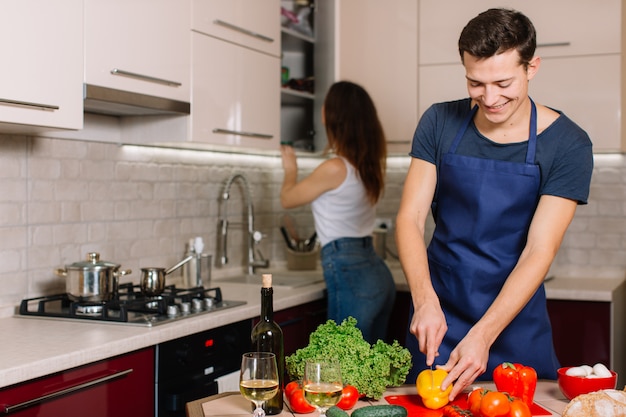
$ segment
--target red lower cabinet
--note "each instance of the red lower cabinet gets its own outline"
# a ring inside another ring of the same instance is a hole
[[[148,348],[109,359],[0,389],[0,414],[17,417],[85,417],[154,417],[154,348]]]
[[[557,356],[562,366],[569,366],[592,365],[600,363],[612,368],[616,366],[611,360],[612,321],[611,302],[580,301],[576,300],[548,300],[547,305],[552,326],[554,343]]]

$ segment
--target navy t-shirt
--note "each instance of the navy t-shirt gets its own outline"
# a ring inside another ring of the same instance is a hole
[[[586,204],[588,196],[593,165],[592,143],[587,133],[560,111],[556,110],[561,115],[547,128],[537,136],[537,149],[534,162],[539,165],[541,174],[540,195],[552,195],[574,200],[581,204]],[[471,110],[471,100],[467,98],[462,100],[433,104],[422,116],[414,134],[410,156],[433,163],[439,168],[443,155],[448,151],[458,131]],[[481,134],[472,121],[468,127],[455,153],[474,157],[524,163],[526,155],[528,140],[515,143],[500,144],[492,141]]]

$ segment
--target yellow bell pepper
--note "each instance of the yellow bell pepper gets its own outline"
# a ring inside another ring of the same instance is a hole
[[[438,409],[444,407],[449,401],[448,397],[452,389],[452,384],[448,386],[445,391],[441,391],[441,385],[443,381],[448,374],[445,370],[438,369],[434,370],[426,369],[419,374],[416,381],[417,392],[425,406],[430,409]]]

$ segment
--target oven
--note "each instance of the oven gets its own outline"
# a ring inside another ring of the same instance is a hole
[[[252,326],[252,320],[243,321],[181,338],[157,345],[156,351],[155,394],[156,401],[155,408],[157,417],[186,417],[185,404],[192,401],[220,392],[219,388],[218,379],[225,377],[238,379],[238,373],[241,363],[241,355],[250,350],[251,344],[250,338]]]

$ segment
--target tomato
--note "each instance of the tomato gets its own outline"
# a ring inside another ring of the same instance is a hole
[[[350,385],[345,385],[342,391],[342,395],[340,400],[337,404],[337,408],[338,407],[344,410],[348,410],[352,409],[359,399],[359,395],[358,391],[354,386]]]
[[[473,414],[468,410],[463,409],[456,405],[454,405],[448,404],[442,408],[443,417],[465,417],[469,416],[473,417]]]
[[[492,417],[507,416],[510,410],[510,402],[508,396],[504,393],[496,391],[487,391],[482,398],[480,406],[480,412],[483,417]]]
[[[291,382],[290,382],[286,385],[284,390],[285,396],[289,399],[294,391],[300,389],[301,389],[301,387],[299,381],[293,381]]]
[[[316,408],[309,404],[304,398],[304,389],[297,389],[292,391],[291,395],[288,399],[289,404],[292,411],[296,413],[303,414],[310,413],[316,410]]]
[[[480,407],[483,396],[487,391],[483,388],[476,388],[469,394],[467,399],[468,405],[469,410],[476,416],[478,416],[480,411]]]
[[[510,417],[531,417],[532,415],[528,406],[524,401],[518,398],[513,398],[510,404],[510,411],[508,415]]]

